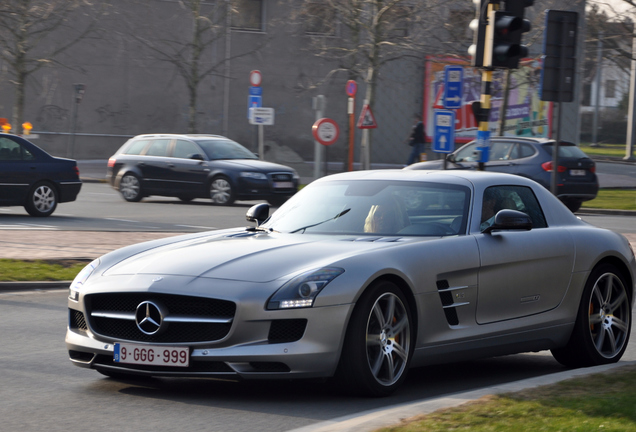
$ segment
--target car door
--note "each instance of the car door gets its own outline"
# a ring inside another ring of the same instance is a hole
[[[518,318],[544,312],[557,307],[562,300],[568,288],[574,261],[574,245],[573,240],[567,231],[557,227],[552,228],[547,225],[539,204],[530,188],[519,186],[499,186],[485,190],[496,193],[500,196],[499,207],[495,211],[505,208],[522,211],[531,217],[534,227],[528,231],[495,231],[487,234],[479,233],[479,227],[472,227],[471,232],[475,233],[480,253],[480,261],[479,282],[476,321],[481,324]],[[482,203],[486,202],[488,198],[483,198]],[[479,222],[474,219],[473,226]]]
[[[18,143],[6,137],[0,137],[0,204],[9,205],[21,204],[25,200],[31,185],[38,177],[36,160],[34,155]]]
[[[174,145],[170,165],[171,172],[170,177],[175,189],[184,196],[198,196],[205,195],[208,176],[210,171],[207,161],[203,160],[206,154],[193,142],[185,140],[177,139]]]
[[[137,164],[141,171],[143,177],[144,189],[149,192],[161,195],[165,193],[169,195],[173,193],[173,185],[170,179],[170,168],[169,164],[170,160],[167,155],[171,139],[160,138],[152,140],[144,155],[140,158],[140,162]]]

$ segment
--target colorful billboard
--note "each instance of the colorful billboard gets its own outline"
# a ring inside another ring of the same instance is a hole
[[[550,137],[552,128],[552,103],[539,100],[539,83],[541,68],[541,62],[529,59],[520,63],[519,69],[511,70],[510,85],[504,132],[505,136]],[[445,58],[430,56],[426,59],[424,102],[424,118],[428,140],[432,140],[434,129],[433,119],[435,109],[443,109],[444,79],[444,66],[449,65],[464,66],[462,107],[456,111],[455,143],[462,144],[475,139],[478,127],[470,104],[481,99],[481,70],[470,67],[470,59]],[[493,135],[498,135],[500,109],[503,102],[504,73],[501,69],[493,72],[490,120],[490,130]]]

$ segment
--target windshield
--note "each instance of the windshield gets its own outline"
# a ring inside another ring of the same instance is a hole
[[[257,156],[246,148],[239,144],[230,140],[216,139],[214,140],[196,140],[197,144],[202,148],[210,160],[225,159],[257,159]]]
[[[400,236],[430,236],[455,235],[465,232],[470,192],[467,187],[433,183],[365,180],[335,181],[310,184],[290,199],[261,226],[281,232],[295,233]]]

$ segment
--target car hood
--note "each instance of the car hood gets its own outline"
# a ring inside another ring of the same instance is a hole
[[[365,251],[396,246],[396,241],[380,241],[366,237],[360,240],[349,237],[335,237],[313,236],[301,234],[253,233],[243,231],[237,233],[202,237],[174,242],[133,255],[120,261],[106,270],[103,276],[144,274],[161,275],[173,275],[222,279],[252,282],[269,282],[302,271],[329,265],[347,257]]]
[[[278,171],[283,172],[290,172],[294,171],[290,167],[283,165],[265,161],[248,159],[222,159],[210,161],[218,165],[231,166],[240,169],[248,169],[253,171],[268,172]]]

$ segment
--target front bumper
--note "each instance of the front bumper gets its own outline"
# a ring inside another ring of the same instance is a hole
[[[79,302],[69,301],[69,323],[65,340],[70,359],[76,366],[123,374],[181,377],[214,377],[236,379],[314,378],[332,376],[337,366],[347,323],[353,304],[288,310],[265,310],[264,305],[267,297],[253,298],[233,299],[238,306],[228,335],[217,341],[188,343],[147,343],[136,340],[120,340],[98,334],[93,330],[90,318],[78,326],[78,313],[85,314],[81,297]],[[114,345],[117,341],[166,347],[177,346],[190,348],[190,366],[186,368],[131,365],[113,362]],[[285,322],[293,322],[296,330],[298,322],[303,322],[303,330],[294,337],[273,335],[274,327],[285,330]]]

